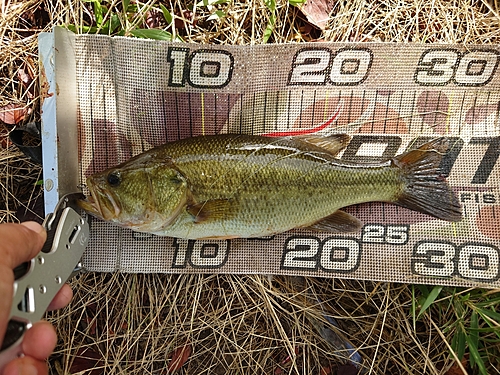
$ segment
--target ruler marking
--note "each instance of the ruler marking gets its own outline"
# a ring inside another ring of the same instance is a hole
[[[189,119],[189,125],[190,135],[192,138],[193,134],[193,119],[192,114],[191,97],[191,92],[188,92],[188,101]]]
[[[168,136],[168,132],[167,115],[165,115],[169,112],[167,112],[165,96],[165,91],[162,90],[161,93],[162,98],[163,116],[163,124],[165,132],[165,142],[169,143]]]
[[[387,101],[386,106],[384,119],[383,126],[383,134],[387,134],[387,124],[389,108],[390,100],[391,93],[389,91],[389,94],[387,96]]]
[[[351,116],[352,110],[352,106],[354,97],[353,94],[353,90],[351,90],[350,94],[349,107],[348,105],[347,116],[347,126],[349,126],[350,125],[352,121]],[[340,104],[340,99],[339,102]]]
[[[412,134],[414,125],[413,120],[415,116],[416,99],[416,95],[417,95],[416,91],[413,91],[413,95],[412,100],[410,118],[410,122],[408,126],[409,127],[408,131]]]
[[[401,113],[402,115],[403,109],[403,91],[401,90],[399,101],[399,115],[397,119],[396,128],[396,133],[399,133],[400,129],[399,130],[402,118]]]
[[[463,125],[462,125],[464,121],[463,114],[463,110],[465,101],[465,97],[466,93],[464,92],[462,95],[462,99],[461,101],[459,115],[458,134],[461,135],[462,135],[463,129]]]
[[[243,118],[242,120],[243,112],[243,94],[244,93],[240,94],[240,103],[239,120],[239,132],[241,135],[242,131],[242,124]]]
[[[201,119],[202,135],[205,135],[205,111],[204,96],[204,92],[201,92],[201,98],[200,96],[201,104]]]
[[[218,103],[218,99],[219,97],[217,93],[215,93],[214,95],[213,93],[214,103],[214,118],[212,127],[213,129],[214,130],[210,131],[210,134],[215,134],[216,130],[218,125],[217,126],[218,120],[217,122],[217,117],[218,109],[217,111]]]
[[[315,117],[316,101],[316,90],[314,90],[313,93],[313,103],[312,107],[311,124],[311,128],[314,128],[315,126],[315,120],[314,122]]]
[[[372,118],[371,129],[371,133],[374,133],[375,114],[376,110],[376,106],[378,99],[378,92],[376,89],[375,93],[375,97],[374,101],[375,103],[374,108],[372,112]]]
[[[366,98],[366,90],[363,90],[362,98],[361,103],[360,118],[363,118],[365,110],[365,102],[367,101]],[[360,130],[362,126],[367,122],[365,121],[359,121],[359,126],[357,132],[360,133]],[[367,104],[367,108],[369,105],[370,104]]]
[[[178,95],[176,90],[175,93],[175,104],[176,116],[177,134],[177,139],[179,139],[181,138],[180,119],[179,106],[178,99]]]
[[[291,91],[288,91],[287,96],[288,96],[287,109],[287,129],[290,129],[291,124],[290,123],[290,111],[291,95]]]

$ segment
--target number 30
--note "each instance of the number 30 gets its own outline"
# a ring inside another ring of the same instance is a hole
[[[431,49],[422,54],[414,75],[415,82],[421,85],[445,85],[453,81],[456,84],[462,86],[479,86],[487,84],[493,77],[499,62],[499,53],[494,50],[473,50],[462,55],[457,50],[451,49]]]
[[[487,281],[496,281],[500,276],[500,252],[498,248],[490,244],[472,243],[467,243],[460,246],[447,242],[429,241],[422,241],[416,244],[412,256],[411,266],[414,274],[426,276],[451,277],[455,275],[468,279]]]

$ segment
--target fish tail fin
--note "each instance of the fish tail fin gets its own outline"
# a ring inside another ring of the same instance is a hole
[[[462,209],[457,197],[441,173],[440,166],[443,156],[449,148],[449,144],[447,139],[442,137],[425,144],[419,148],[395,157],[392,162],[399,167],[403,171],[404,181],[404,186],[403,191],[396,203],[401,206],[433,216],[446,221],[456,222],[462,220]]]

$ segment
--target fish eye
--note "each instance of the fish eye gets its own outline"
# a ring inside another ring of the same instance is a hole
[[[183,182],[180,178],[176,177],[172,177],[170,180],[173,184],[178,185],[182,183]]]
[[[117,187],[120,185],[121,181],[121,179],[120,172],[116,171],[115,171],[108,174],[107,179],[108,184],[112,187]]]

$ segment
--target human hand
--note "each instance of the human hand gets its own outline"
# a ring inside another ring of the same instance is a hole
[[[14,279],[13,268],[35,257],[40,251],[46,239],[46,233],[42,226],[35,222],[26,222],[21,224],[6,223],[0,225],[0,340],[3,340],[9,318],[12,302]],[[56,331],[49,322],[41,321],[36,323],[25,333],[22,344],[22,350],[25,356],[13,360],[4,367],[3,375],[38,374],[48,374],[46,360],[54,350],[57,340]],[[72,297],[72,290],[68,285],[64,285],[49,306],[49,310],[59,309],[67,305]]]

